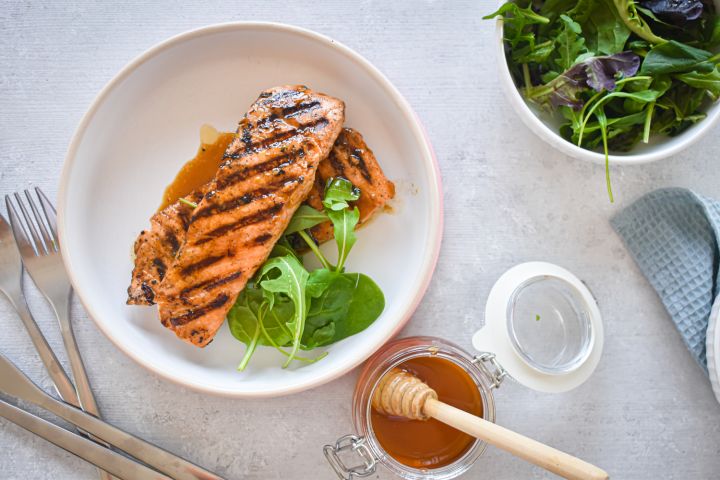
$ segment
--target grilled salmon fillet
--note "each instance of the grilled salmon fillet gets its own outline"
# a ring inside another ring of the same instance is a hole
[[[297,208],[309,194],[319,162],[328,155],[341,130],[344,119],[344,102],[301,86],[283,86],[264,91],[240,122],[236,138],[224,153],[225,160],[190,218],[185,241],[156,291],[156,299],[162,324],[175,332],[178,337],[202,348],[211,341],[237,296],[258,268],[263,264]]]
[[[322,200],[327,179],[340,175],[344,176],[361,189],[361,199],[354,204],[360,209],[360,224],[365,223],[394,196],[394,184],[386,178],[372,151],[366,144],[361,134],[354,130],[345,127],[338,137],[329,156],[320,162],[313,187],[305,203],[319,210],[323,209]],[[140,233],[135,243],[135,263],[127,303],[137,305],[154,305],[155,290],[159,285],[169,265],[171,265],[180,246],[184,241],[192,208],[180,202],[176,202],[151,217],[151,228]],[[311,235],[319,244],[333,239],[333,231],[331,222],[326,222],[311,229]],[[210,185],[205,185],[201,192],[194,192],[185,199],[198,203]],[[295,246],[299,249],[305,249],[306,245],[299,237]]]
[[[192,213],[192,207],[177,201],[152,216],[150,220],[150,229],[141,231],[134,245],[134,266],[131,283],[128,289],[128,295],[127,304],[138,305],[153,305],[155,301],[155,292],[185,240],[187,230]],[[194,192],[185,198],[194,203],[199,203],[205,193],[205,188]]]
[[[360,189],[361,194],[359,199],[350,206],[358,206],[360,215],[359,226],[366,221],[395,196],[395,186],[384,174],[372,150],[368,147],[360,133],[350,128],[344,128],[335,143],[327,159],[320,164],[311,193],[308,197],[306,203],[318,210],[323,211],[322,201],[327,180],[334,177],[342,177],[348,180],[356,187]],[[333,228],[331,222],[326,222],[311,228],[311,234],[318,244],[333,239]]]

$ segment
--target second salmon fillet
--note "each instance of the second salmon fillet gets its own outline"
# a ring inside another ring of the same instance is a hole
[[[344,105],[342,101],[300,86],[275,87],[263,92],[239,124],[237,137],[229,146],[225,154],[226,158],[204,196],[191,216],[185,241],[161,282],[156,298],[162,324],[175,332],[178,337],[202,348],[211,341],[239,293],[256,271],[267,259],[274,245],[286,228],[294,212],[307,196],[313,185],[318,165],[329,153],[341,130],[344,119]]]

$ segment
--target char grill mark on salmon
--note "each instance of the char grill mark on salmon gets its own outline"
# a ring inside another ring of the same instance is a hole
[[[155,303],[156,291],[167,270],[172,263],[185,237],[187,228],[192,214],[192,208],[178,201],[153,215],[150,221],[150,228],[140,233],[134,245],[135,264],[132,274],[131,284],[128,289],[128,295],[127,304],[144,305],[151,305]],[[206,191],[200,190],[189,195],[186,199],[194,203],[199,202]]]
[[[193,211],[185,205],[177,203],[169,206],[163,211],[165,217],[184,213],[178,221],[182,224],[182,229],[171,228],[174,224],[166,222],[161,223],[153,222],[154,229],[162,228],[157,235],[148,236],[148,232],[142,232],[136,243],[135,272],[144,272],[142,286],[133,275],[133,284],[128,291],[137,293],[129,295],[128,304],[149,305],[154,304],[155,290],[162,279],[167,266],[171,265],[180,244],[184,242],[187,226],[191,218],[195,219],[239,207],[273,192],[287,182],[304,182],[304,177],[300,177],[280,181],[267,187],[241,196],[224,204],[222,208],[211,206]],[[338,137],[329,156],[321,161],[314,179],[312,189],[305,203],[321,211],[325,185],[328,178],[340,175],[340,171],[335,165],[341,165],[343,174],[358,183],[360,175],[367,183],[361,183],[362,199],[357,205],[360,211],[361,223],[367,222],[372,215],[394,196],[394,185],[385,177],[372,151],[365,143],[360,133],[345,127]],[[310,234],[320,243],[331,240],[334,236],[330,222],[313,227]],[[257,244],[267,244],[273,235],[262,233],[250,241]],[[189,199],[197,203],[207,190],[207,186],[199,193],[195,191]],[[142,265],[154,265],[156,260],[166,265],[160,273],[160,268],[143,268]],[[301,239],[294,247],[302,249],[307,247]],[[171,236],[175,238],[174,246],[162,247],[172,242],[168,240]],[[145,246],[139,252],[137,246],[141,243],[141,238]],[[353,159],[342,164],[341,158]]]
[[[263,93],[240,122],[237,136],[227,148],[224,161],[190,219],[184,242],[155,292],[162,323],[182,339],[202,348],[211,341],[237,296],[254,273],[266,260],[275,243],[282,234],[295,211],[309,194],[320,161],[328,155],[341,130],[344,119],[344,105],[342,101],[310,90],[305,87],[294,86],[273,88]]]

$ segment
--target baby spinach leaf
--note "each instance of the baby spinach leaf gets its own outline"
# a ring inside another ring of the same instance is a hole
[[[268,302],[264,304],[264,311],[261,307],[259,317],[262,321],[261,323],[264,330],[262,339],[260,343],[266,345],[272,345],[273,343],[279,346],[287,346],[291,345],[293,338],[293,333],[288,324],[292,321],[295,311],[294,303],[291,299],[284,295],[274,294],[274,298],[271,309]]]
[[[306,291],[309,298],[320,298],[325,293],[336,276],[333,270],[325,268],[321,268],[310,272],[306,287]]]
[[[539,10],[539,14],[547,18],[551,24],[558,19],[560,15],[573,9],[577,5],[577,0],[547,0],[542,2]]]
[[[275,294],[283,294],[291,300],[294,306],[293,318],[285,323],[292,334],[291,352],[282,368],[285,368],[290,364],[299,349],[308,308],[306,293],[306,288],[308,273],[294,256],[289,256],[270,258],[262,267],[258,275],[260,285],[264,292],[264,296],[269,305],[269,310],[273,310]]]
[[[385,302],[383,293],[374,281],[365,275],[357,273],[342,273],[326,271],[323,275],[329,282],[327,288],[319,298],[313,299],[307,319],[303,342],[304,348],[311,349],[320,346],[331,344],[355,334],[365,329],[377,319],[384,309]]]
[[[247,346],[245,353],[238,367],[240,371],[244,370],[253,354],[258,344],[261,344],[261,333],[259,315],[259,309],[263,299],[262,292],[249,283],[241,293],[227,315],[228,325],[231,332],[234,337]]]
[[[346,273],[344,276],[353,280],[355,284],[352,298],[345,321],[341,322],[337,325],[335,337],[336,341],[355,334],[365,329],[378,318],[384,309],[385,305],[385,300],[383,292],[377,284],[369,277],[361,273]]]
[[[656,75],[696,71],[702,73],[710,72],[715,69],[715,65],[710,61],[713,56],[710,52],[689,46],[673,40],[653,47],[648,53],[643,62],[640,72],[641,75]]]
[[[304,348],[312,348],[332,343],[336,329],[336,322],[342,321],[346,318],[353,292],[354,283],[343,274],[326,270],[316,270],[313,274],[318,272],[322,278],[325,288],[318,297],[313,299],[308,315],[303,340]]]
[[[289,223],[283,235],[287,235],[311,228],[328,220],[327,216],[324,212],[316,210],[316,209],[308,205],[302,204],[296,211]]]
[[[612,55],[624,51],[626,42],[631,32],[621,19],[618,11],[613,5],[611,0],[579,0],[573,9],[568,11],[568,15],[581,25],[585,37],[588,50],[593,52],[597,55]]]

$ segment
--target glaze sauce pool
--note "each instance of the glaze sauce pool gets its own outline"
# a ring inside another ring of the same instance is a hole
[[[465,454],[477,439],[433,419],[422,421],[382,415],[373,409],[371,413],[371,424],[376,437],[383,449],[397,461],[412,468],[427,469],[439,468],[453,463]],[[483,416],[483,402],[478,387],[468,373],[458,365],[441,357],[417,357],[400,364],[398,368],[408,371],[422,380],[437,392],[439,400],[478,416]]]
[[[158,210],[162,210],[182,197],[186,196],[208,182],[213,179],[223,160],[224,152],[234,137],[235,133],[220,132],[209,125],[202,125],[200,132],[201,144],[195,157],[187,162],[180,170],[171,184],[165,189],[161,206]]]

